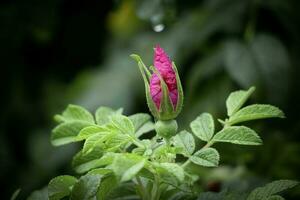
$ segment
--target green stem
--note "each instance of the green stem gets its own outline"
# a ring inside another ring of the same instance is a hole
[[[142,147],[141,148],[145,147],[143,143],[141,143],[141,141],[137,138],[135,136],[129,135],[131,139],[131,142],[138,147]]]
[[[159,187],[160,183],[159,178],[155,173],[154,178],[153,187],[151,193],[151,200],[159,200],[160,195],[159,192]]]
[[[139,190],[141,198],[144,200],[148,200],[149,198],[148,192],[146,190],[139,176],[136,176],[137,184],[137,189]]]
[[[171,145],[170,139],[168,138],[164,138],[164,140],[166,144],[167,147],[170,147]]]
[[[144,143],[143,145],[139,140],[135,139],[133,140],[133,144],[134,144],[139,147],[143,148],[144,147]]]
[[[171,147],[171,143],[169,138],[164,138],[165,144],[167,148],[168,152],[169,151]]]
[[[184,168],[191,163],[190,159],[188,159],[180,166],[183,168]]]

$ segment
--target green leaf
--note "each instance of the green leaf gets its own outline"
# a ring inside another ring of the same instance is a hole
[[[111,164],[113,161],[115,154],[110,152],[107,153],[102,156],[102,149],[96,148],[94,148],[93,151],[87,154],[83,154],[82,151],[81,151],[75,155],[75,156],[73,159],[72,165],[77,173],[84,173],[92,169],[100,167]]]
[[[20,187],[19,189],[15,190],[10,199],[11,200],[15,200],[18,196],[21,190]]]
[[[101,176],[99,175],[93,175],[87,174],[89,175],[82,176],[79,180],[74,186],[72,190],[71,196],[70,200],[90,200],[95,199],[96,194],[101,181]]]
[[[275,195],[268,197],[267,200],[284,200],[284,198],[278,195]]]
[[[287,88],[291,87],[289,80],[291,76],[291,64],[288,51],[284,44],[277,38],[273,35],[263,34],[257,34],[250,43],[251,53],[256,63],[254,67],[259,68],[255,70],[261,74],[263,84],[265,87],[264,93],[273,103],[277,104],[284,103],[288,96],[289,91]]]
[[[190,160],[194,163],[198,165],[209,167],[214,167],[218,166],[219,160],[219,154],[217,150],[213,148],[203,148],[195,153],[195,154],[191,156]]]
[[[129,181],[130,180],[145,166],[146,161],[145,159],[141,161],[134,165],[127,169],[129,170],[125,171],[121,179],[121,182]]]
[[[218,193],[212,192],[202,192],[197,199],[198,200],[221,200],[225,199],[225,196],[223,192]]]
[[[151,120],[151,116],[149,114],[143,113],[139,113],[129,116],[129,118],[133,124],[135,129],[135,131],[137,131],[146,123]]]
[[[84,140],[91,136],[95,134],[101,133],[105,133],[109,131],[111,131],[106,127],[102,126],[92,125],[93,126],[89,126],[82,129],[77,136],[76,139],[78,141]]]
[[[117,110],[113,110],[112,108],[106,107],[99,107],[96,111],[95,115],[97,124],[100,125],[104,125],[110,122],[111,120],[111,116],[115,115],[116,114],[122,114],[123,110],[122,108],[121,108]]]
[[[116,127],[125,134],[134,135],[135,129],[133,124],[129,118],[123,115],[113,115],[111,119],[114,126]]]
[[[145,178],[153,181],[154,180],[154,176],[153,173],[148,170],[149,169],[144,168],[137,174],[141,177],[144,177]]]
[[[252,85],[256,85],[260,81],[261,77],[261,75],[258,70],[254,59],[251,51],[247,45],[239,41],[235,40],[231,41],[229,41],[225,43],[224,54],[224,66],[228,73],[231,78],[232,79],[240,85],[246,88]]]
[[[101,176],[109,174],[113,172],[111,169],[105,168],[96,168],[98,169],[94,169],[88,172],[88,174],[94,174],[101,175]]]
[[[147,139],[145,139],[140,141],[143,145],[144,146],[134,148],[131,152],[136,154],[139,155],[149,156],[153,153],[152,146],[151,148],[152,144],[151,140]]]
[[[26,199],[29,200],[49,200],[48,195],[48,189],[49,188],[45,187],[43,189],[32,192],[28,198]]]
[[[110,144],[113,142],[110,142],[116,138],[120,141],[112,141],[118,144],[113,144],[114,145],[118,145],[120,146],[122,142],[126,142],[128,141],[128,135],[118,134],[114,132],[109,132],[109,129],[107,129],[102,132],[99,132],[87,138],[84,144],[83,148],[82,153],[86,154],[93,150],[93,149],[97,147],[103,149],[103,150],[106,149],[111,148],[112,144]],[[127,141],[126,140],[127,138]]]
[[[66,144],[73,142],[76,142],[77,140],[76,138],[79,132],[84,128],[91,125],[91,123],[83,121],[69,121],[71,122],[66,122],[59,125],[53,129],[51,137],[51,141],[52,145],[57,146],[63,145]]]
[[[149,114],[143,113],[139,113],[129,116],[129,118],[133,124],[135,128],[135,134],[138,138],[139,137],[143,134],[148,132],[154,130],[154,124],[151,120],[151,116]]]
[[[48,186],[48,190],[49,200],[59,200],[65,197],[70,195],[71,191],[71,189],[73,186],[77,181],[77,179],[75,177],[67,175],[64,175],[56,177],[49,182]]]
[[[191,122],[190,126],[194,134],[200,139],[204,141],[209,141],[212,137],[214,133],[214,124],[213,117],[208,113],[204,113],[199,116],[193,121]]]
[[[260,200],[265,199],[290,188],[294,187],[299,184],[298,183],[297,181],[289,180],[276,180],[278,181],[274,181],[262,187],[259,187],[253,190],[248,197],[247,200]]]
[[[135,184],[132,182],[125,182],[121,184],[120,184],[113,188],[112,188],[113,190],[109,192],[109,193],[106,198],[106,200],[141,200],[141,198],[135,193],[137,193]]]
[[[243,108],[231,116],[228,123],[232,125],[232,124],[236,124],[241,122],[259,119],[269,118],[273,118],[277,117],[280,118],[284,118],[284,113],[278,108],[274,106],[261,104],[255,104]]]
[[[145,163],[145,159],[142,157],[137,155],[131,154],[121,154],[117,156],[116,156],[112,164],[112,169],[116,175],[116,176],[120,178],[121,182],[124,182],[129,180],[132,178],[144,167]]]
[[[104,133],[100,133],[93,135],[86,139],[86,140],[83,147],[82,152],[84,154],[91,152],[98,144],[99,148],[102,148],[100,144],[102,141],[103,143],[103,138],[106,138],[104,137],[110,134],[106,132],[107,133],[102,132]]]
[[[179,182],[183,182],[184,178],[184,171],[182,167],[175,163],[160,163],[159,162],[158,167],[164,170],[162,171],[159,170],[159,172],[162,176],[164,173],[168,173],[169,176],[172,176],[176,178]]]
[[[154,124],[152,121],[149,121],[143,125],[135,134],[137,138],[143,135],[144,134],[154,130],[155,125]]]
[[[132,141],[132,138],[128,136],[130,135],[120,134],[113,134],[108,136],[103,147],[104,149],[105,147],[105,151],[112,152],[118,151],[120,150],[122,151],[123,149],[121,148],[125,148],[126,144],[129,144],[130,141]]]
[[[94,119],[91,113],[84,108],[80,106],[70,104],[67,108],[62,114],[63,115],[56,115],[55,118],[57,121],[62,122],[83,121],[88,122],[92,124],[94,123]]]
[[[108,138],[105,143],[105,145],[106,151],[110,151],[113,152],[119,150],[121,148],[126,146],[132,139],[129,135],[125,134],[112,134],[112,137],[108,137]]]
[[[242,126],[233,126],[224,129],[217,133],[212,140],[212,142],[226,142],[235,144],[246,145],[261,145],[262,143],[262,141],[255,131],[249,128]]]
[[[168,189],[168,190],[163,192],[160,196],[161,199],[168,200],[196,200],[194,195],[183,186],[182,189],[180,186],[177,190],[177,188]]]
[[[189,157],[194,151],[195,149],[195,143],[194,138],[192,134],[184,130],[179,133],[173,138],[173,142],[175,147],[178,147],[182,149],[181,153],[185,156]]]
[[[287,50],[279,40],[270,35],[262,34],[256,34],[256,36],[252,38],[250,42],[244,43],[246,42],[234,41],[226,42],[225,48],[225,55],[224,53],[225,60],[224,64],[229,74],[236,82],[244,87],[248,87],[257,84],[262,85],[263,93],[268,99],[277,104],[282,102],[288,94],[286,88],[288,88],[290,72],[290,64]]]
[[[118,186],[118,182],[117,179],[114,175],[110,175],[106,177],[101,181],[100,186],[97,193],[97,199],[102,200],[107,199],[107,196]]]
[[[243,90],[232,92],[229,96],[226,101],[227,112],[228,116],[230,116],[232,115],[240,109],[250,96],[254,91],[255,89],[255,87],[251,87],[246,91]]]
[[[224,64],[225,68],[232,79],[237,83],[242,86],[246,88],[252,86],[250,85],[255,85],[260,82],[261,77],[261,73],[260,75],[259,70],[256,64],[256,60],[253,58],[252,53],[248,46],[245,44],[237,40],[226,41],[224,48],[225,46],[224,53]]]

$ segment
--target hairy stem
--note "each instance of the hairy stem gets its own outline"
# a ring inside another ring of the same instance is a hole
[[[139,176],[136,176],[137,186],[138,192],[139,190],[140,195],[143,200],[148,200],[149,198],[148,192],[146,190]]]
[[[153,186],[151,193],[151,200],[159,200],[160,196],[159,190],[160,182],[158,175],[154,175],[154,179]]]

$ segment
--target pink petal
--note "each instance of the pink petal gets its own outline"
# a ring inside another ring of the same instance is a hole
[[[176,77],[175,73],[172,67],[172,62],[169,57],[159,45],[157,45],[154,49],[154,66],[159,72],[166,84],[168,88],[170,97],[173,105],[175,109],[177,104],[178,96]],[[153,100],[158,108],[160,107],[162,96],[162,91],[159,78],[156,74],[153,74],[150,79],[150,92]]]

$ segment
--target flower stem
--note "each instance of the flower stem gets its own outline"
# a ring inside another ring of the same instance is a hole
[[[160,197],[159,188],[160,183],[159,178],[157,175],[154,175],[154,179],[153,186],[151,193],[151,200],[159,200]]]
[[[137,185],[137,189],[139,190],[140,195],[143,200],[148,200],[149,198],[148,192],[146,190],[139,176],[136,176]]]
[[[190,159],[188,159],[180,166],[183,168],[185,168],[189,163],[190,165],[191,160],[190,162]]]

